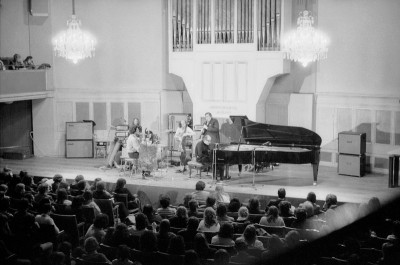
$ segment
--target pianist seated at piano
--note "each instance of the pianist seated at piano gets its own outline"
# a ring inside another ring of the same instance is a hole
[[[211,168],[212,164],[212,150],[210,149],[211,137],[210,135],[205,135],[202,140],[198,142],[196,146],[195,151],[196,162],[203,164],[205,168]],[[218,164],[217,167],[217,175],[221,176],[221,180],[223,177],[224,170],[223,165]]]

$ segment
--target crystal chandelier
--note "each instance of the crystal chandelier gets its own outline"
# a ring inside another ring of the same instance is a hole
[[[284,58],[299,62],[305,67],[308,63],[327,58],[328,44],[328,38],[324,34],[317,30],[313,27],[314,19],[309,11],[305,10],[305,11],[300,12],[297,22],[298,26],[296,30],[291,32],[283,38],[283,44]]]
[[[75,14],[75,0],[72,0],[73,11],[71,19],[67,21],[68,29],[59,33],[53,40],[54,50],[56,56],[63,57],[68,60],[71,60],[75,65],[80,59],[90,58],[94,56],[96,40],[87,32],[80,29],[81,22]]]

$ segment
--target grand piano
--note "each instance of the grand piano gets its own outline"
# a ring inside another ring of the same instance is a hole
[[[228,138],[232,141],[228,144],[220,144],[215,150],[214,163],[224,164],[228,169],[229,165],[242,164],[279,163],[302,164],[311,163],[313,171],[314,186],[317,183],[318,169],[320,158],[320,153],[321,137],[313,131],[300,127],[288,126],[265,124],[252,121],[245,116],[229,116],[232,123],[230,131],[232,136]]]

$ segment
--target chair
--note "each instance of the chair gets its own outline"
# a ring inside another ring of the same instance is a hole
[[[50,216],[54,221],[57,226],[60,230],[64,230],[70,241],[73,246],[75,246],[79,245],[79,242],[84,240],[85,233],[84,228],[84,223],[82,222],[78,224],[75,215],[62,215],[51,213]]]
[[[116,247],[112,247],[104,244],[100,244],[99,252],[102,253],[111,261],[117,258],[117,253],[118,249]]]
[[[211,241],[212,237],[213,237],[219,233],[217,232],[213,232],[199,231],[199,232],[204,234],[206,239],[207,239],[207,240],[210,245]]]
[[[249,214],[249,218],[248,218],[250,222],[255,223],[253,224],[258,224],[263,216],[265,215],[263,214]]]
[[[295,219],[296,221],[296,217],[282,217],[286,227],[291,227],[292,224]]]
[[[65,232],[62,230],[57,233],[56,232],[54,226],[55,225],[44,224],[40,224],[39,231],[39,237],[40,243],[44,243],[49,242],[53,243],[53,248],[56,249],[57,249],[58,243],[63,241],[63,237],[65,237]]]
[[[121,160],[122,168],[125,176],[128,167],[132,166],[132,168],[130,171],[130,175],[131,177],[134,170],[136,175],[137,172],[138,166],[138,158],[130,158],[129,156],[126,148],[122,148]]]
[[[119,202],[124,203],[125,206],[128,210],[130,215],[131,214],[137,213],[139,212],[139,208],[131,209],[128,208],[128,194],[118,194],[114,193],[113,197],[114,197],[115,202]]]
[[[141,262],[142,264],[151,265],[158,265],[159,263],[156,254],[158,252],[143,252],[139,250],[134,249],[130,249],[131,258],[132,260]]]
[[[118,205],[114,206],[113,205],[112,199],[94,199],[95,202],[99,207],[102,213],[107,214],[109,218],[109,226],[114,226],[119,223],[118,222],[119,218],[118,217]]]
[[[95,211],[93,207],[86,206],[82,206],[81,208],[82,214],[83,220],[84,218],[85,226],[85,230],[92,224],[93,224],[95,217]]]
[[[189,178],[191,178],[192,169],[196,169],[199,173],[198,173],[201,180],[201,174],[202,170],[207,169],[207,171],[206,175],[208,176],[208,170],[209,166],[207,165],[202,164],[198,162],[197,162],[195,157],[193,157],[191,161],[188,162],[189,172]]]
[[[257,236],[257,239],[262,242],[265,249],[267,249],[269,245],[269,241],[271,237],[267,236]]]
[[[376,263],[381,259],[383,254],[381,250],[373,248],[360,248],[360,254],[359,252],[361,262],[368,263],[366,262]]]
[[[209,244],[209,247],[212,248],[219,250],[219,249],[223,249],[227,251],[230,256],[234,256],[235,255],[238,253],[235,247],[235,246],[220,245],[214,244]]]
[[[257,224],[255,224],[256,229],[257,228],[261,228],[264,229],[267,233],[272,234],[274,234],[282,238],[283,237],[285,237],[286,233],[286,227],[282,226],[268,226]]]
[[[234,233],[241,234],[243,233],[248,224],[242,223],[233,222],[232,224],[233,224],[234,229]]]
[[[96,262],[84,261],[84,260],[80,258],[77,258],[75,259],[76,265],[110,265],[110,263],[108,262]]]
[[[348,261],[339,259],[338,258],[330,257],[320,257],[317,262],[318,265],[345,265],[349,264]]]
[[[157,252],[157,254],[158,264],[171,265],[183,265],[185,256],[183,255],[171,255],[167,253],[159,252]]]

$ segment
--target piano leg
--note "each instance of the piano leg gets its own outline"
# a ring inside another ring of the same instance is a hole
[[[314,186],[317,185],[318,170],[319,164],[320,163],[312,163],[313,171],[313,176],[314,180],[313,184]]]

